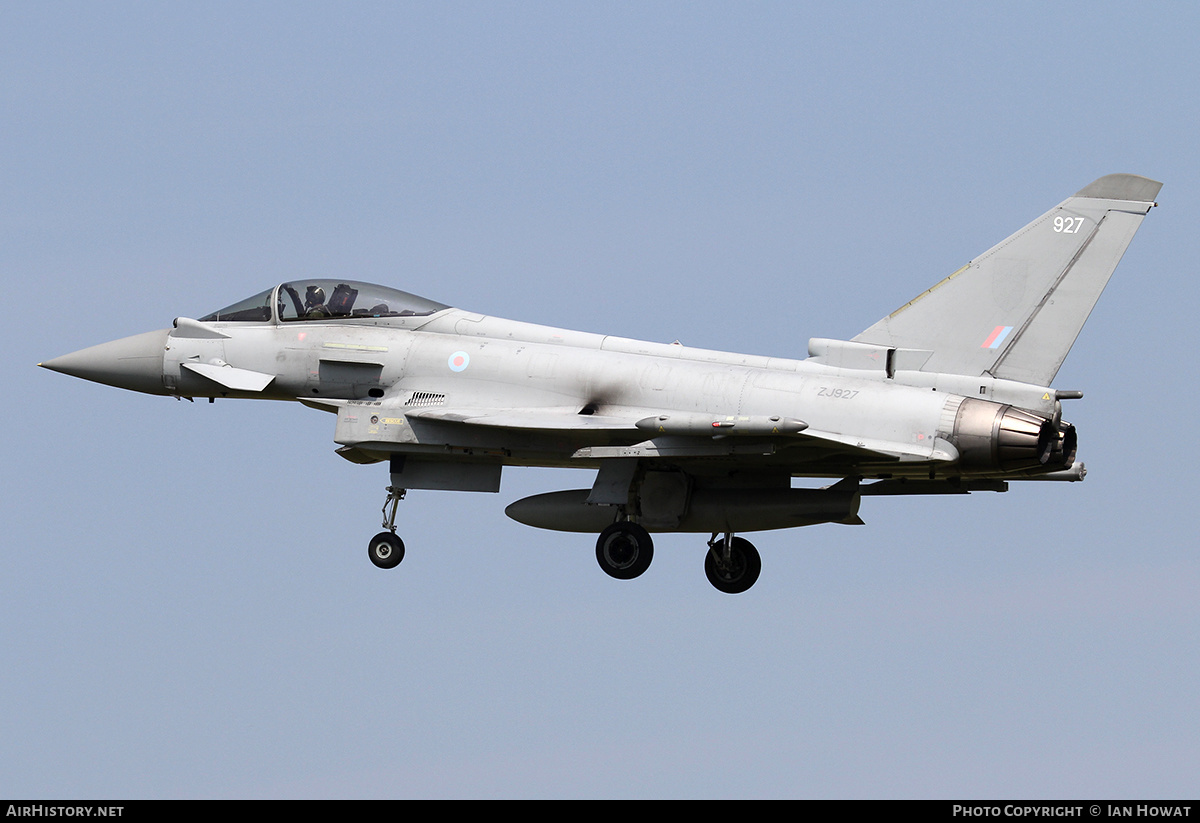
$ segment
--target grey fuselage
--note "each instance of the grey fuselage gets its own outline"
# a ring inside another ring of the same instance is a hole
[[[291,399],[335,414],[337,453],[354,463],[388,463],[390,516],[370,548],[372,563],[390,569],[404,554],[394,528],[395,503],[410,489],[498,491],[504,466],[578,467],[597,470],[591,487],[525,497],[507,508],[508,515],[528,525],[571,531],[598,531],[597,558],[610,575],[627,579],[643,572],[653,551],[648,531],[711,532],[709,577],[721,591],[744,591],[757,576],[757,554],[733,533],[824,523],[857,524],[860,496],[1006,491],[1009,480],[1083,480],[1074,427],[1062,419],[1061,401],[1083,395],[1049,387],[1162,185],[1155,180],[1120,172],[1099,178],[849,340],[811,339],[804,360],[736,354],[559,329],[474,314],[385,286],[331,278],[282,283],[197,320],[178,317],[173,327],[91,347],[41,364],[49,369],[127,389],[177,397]],[[793,477],[837,478],[823,488],[792,488]]]
[[[606,421],[662,416],[700,427],[731,418],[747,421],[800,420],[811,435],[774,436],[760,428],[700,431],[667,429],[658,439],[700,434],[710,444],[705,454],[690,448],[685,456],[718,474],[750,458],[756,470],[805,476],[917,477],[1004,476],[995,466],[959,466],[954,445],[955,406],[964,397],[1020,406],[1052,419],[1059,415],[1058,403],[1047,389],[993,379],[886,369],[886,351],[871,359],[869,347],[837,341],[812,341],[817,356],[802,360],[736,354],[545,327],[447,308],[426,316],[251,323],[179,321],[163,340],[161,393],[187,397],[237,397],[297,400],[339,414],[336,439],[350,458],[370,462],[398,453],[447,457],[456,455],[505,465],[595,467],[603,457],[647,455],[636,448],[656,433]],[[272,380],[261,390],[237,389],[195,371],[197,365],[269,375]],[[823,448],[831,443],[865,451],[853,459],[847,450]],[[489,420],[488,410],[506,410],[499,420]],[[861,356],[848,367],[844,349]],[[651,453],[662,461],[671,457],[660,450]],[[888,455],[872,462],[870,454]]]

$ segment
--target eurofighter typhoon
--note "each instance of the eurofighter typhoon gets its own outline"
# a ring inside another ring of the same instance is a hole
[[[743,355],[559,329],[476,314],[388,287],[335,278],[285,282],[199,319],[177,318],[171,327],[95,346],[39,364],[51,370],[130,390],[182,398],[260,398],[296,401],[334,415],[337,453],[356,464],[385,463],[390,471],[382,531],[368,542],[368,557],[380,569],[398,566],[406,549],[395,528],[397,505],[408,489],[498,492],[505,466],[569,467],[593,470],[591,487],[534,495],[508,505],[508,516],[533,527],[596,534],[596,558],[611,577],[631,580],[648,570],[656,532],[709,534],[704,564],[708,579],[720,592],[743,593],[759,578],[760,555],[742,533],[823,523],[859,524],[862,497],[1006,491],[1012,481],[1082,481],[1075,428],[1063,419],[1062,401],[1083,396],[1050,385],[1162,184],[1126,173],[1100,178],[850,340],[810,339],[807,360]],[[822,488],[792,488],[793,477],[829,479]]]

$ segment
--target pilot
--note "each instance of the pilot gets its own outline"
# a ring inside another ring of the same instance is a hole
[[[332,314],[325,305],[325,293],[323,289],[315,285],[311,285],[307,288],[305,300],[305,318],[316,319],[327,317]]]

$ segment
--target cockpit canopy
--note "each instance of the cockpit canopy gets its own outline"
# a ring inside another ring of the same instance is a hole
[[[349,318],[381,318],[431,315],[449,306],[392,288],[354,281],[328,280],[305,280],[282,284],[201,318],[202,322],[307,322]]]

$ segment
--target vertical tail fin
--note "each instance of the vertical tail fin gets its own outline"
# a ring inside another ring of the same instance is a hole
[[[934,352],[921,369],[925,371],[972,375],[981,374],[1045,386],[1051,383],[1124,252],[1163,184],[1137,175],[1115,174],[1100,178],[854,338],[856,342]]]

